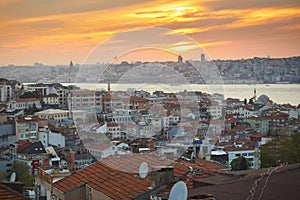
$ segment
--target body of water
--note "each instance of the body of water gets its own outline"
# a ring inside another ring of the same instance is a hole
[[[152,93],[157,90],[161,90],[167,92],[177,92],[185,90],[190,91],[199,91],[209,93],[218,93],[223,94],[226,98],[230,97],[234,98],[238,98],[242,100],[245,98],[249,99],[249,98],[253,97],[254,89],[256,89],[257,97],[263,94],[267,95],[273,102],[281,104],[288,103],[295,105],[300,104],[300,84],[268,84],[270,85],[262,84],[251,85],[249,84],[236,84],[214,85],[197,84],[183,85],[175,85],[153,84],[111,84],[111,91],[122,90],[127,91],[130,87],[131,89],[144,90]],[[96,84],[78,83],[75,84],[82,89],[93,89],[91,90],[107,89],[107,84]]]

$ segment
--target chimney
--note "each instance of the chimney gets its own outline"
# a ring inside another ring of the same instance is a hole
[[[154,188],[158,187],[171,182],[174,180],[174,167],[172,166],[154,166],[153,168],[152,166],[151,181],[151,187]]]

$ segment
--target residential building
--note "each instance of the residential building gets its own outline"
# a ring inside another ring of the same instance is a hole
[[[102,96],[102,111],[107,113],[112,112],[116,109],[122,109],[126,108],[126,99],[118,96],[109,94],[106,94]]]
[[[56,106],[60,105],[59,98],[60,97],[56,94],[47,94],[49,95],[44,95],[42,100],[45,105],[52,106]]]
[[[65,110],[57,109],[48,109],[46,110],[40,111],[35,113],[35,115],[39,118],[48,120],[52,120],[56,122],[63,122],[61,121],[65,120],[69,118],[69,111]]]
[[[118,123],[111,122],[107,122],[109,123],[106,123],[107,128],[107,132],[106,134],[109,138],[113,139],[117,138],[122,139],[126,139],[126,135],[121,135],[121,129],[120,125],[116,124]]]
[[[4,184],[6,183],[0,183],[0,199],[1,199],[5,200],[4,199],[8,200],[6,199],[23,200],[31,200],[31,198],[22,194],[23,191],[17,191],[10,187],[6,185]],[[23,189],[23,188],[24,187],[20,188]]]
[[[25,143],[18,145],[15,154],[15,161],[21,162],[29,166],[33,174],[36,174],[37,172],[37,168],[41,165],[50,163],[49,162],[50,154],[46,152],[46,151],[42,143],[40,142],[33,142],[35,143],[29,142],[25,142]]]
[[[207,177],[206,171],[221,172],[220,168],[224,168],[224,166],[209,162],[208,161],[198,160],[194,164],[180,159],[177,161],[171,163],[167,163],[166,160],[158,159],[149,155],[138,155],[134,156],[119,156],[118,158],[114,157],[101,160],[69,176],[54,183],[49,189],[54,200],[67,200],[76,198],[84,200],[93,199],[115,200],[132,199],[141,199],[158,198],[165,198],[164,196],[169,194],[168,186],[171,186],[179,180],[183,181],[189,189],[193,188],[192,180],[197,177]],[[135,173],[143,160],[146,160],[149,170],[146,174],[147,178],[143,178]]]
[[[15,99],[19,97],[22,91],[22,84],[18,82],[13,80],[9,80],[2,78],[0,78],[0,102],[7,102],[11,100]]]
[[[30,117],[25,117],[18,119],[16,122],[16,141],[37,141],[39,140],[38,129],[38,120],[35,116],[34,118]]]
[[[39,141],[46,147],[50,146],[65,147],[65,137],[60,133],[52,132],[46,127],[39,129]]]
[[[228,155],[228,166],[230,166],[230,163],[235,159],[242,156],[249,160],[250,165],[250,169],[258,169],[260,165],[259,164],[259,150],[254,148],[238,147],[227,147],[226,146],[225,151]]]
[[[208,105],[207,112],[210,113],[212,119],[214,120],[221,119],[223,115],[222,112],[222,106],[220,105],[216,102],[212,103],[209,107]]]
[[[40,100],[39,100],[35,98],[20,98],[18,99],[10,100],[8,103],[8,108],[11,109],[29,109],[35,107],[39,109],[41,108],[41,105]]]
[[[90,90],[83,89],[81,90],[73,90],[70,92],[70,96],[69,109],[87,110],[96,109],[100,109],[101,107],[101,97],[102,95],[100,91]]]
[[[15,126],[15,124],[11,122],[12,123],[5,122],[7,123],[0,123],[0,148],[8,146],[16,141]]]
[[[149,100],[145,98],[142,97],[133,96],[129,97],[129,105],[128,103],[129,109],[141,111],[142,110],[148,110],[150,107]]]

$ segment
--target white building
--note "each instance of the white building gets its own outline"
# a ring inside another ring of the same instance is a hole
[[[68,119],[69,115],[69,111],[65,110],[55,109],[49,109],[41,111],[35,113],[35,115],[42,119],[51,119],[57,122],[60,122],[66,119]]]
[[[105,144],[94,144],[86,147],[89,153],[98,159],[102,159],[112,155],[129,155],[130,153],[130,151],[124,149],[124,148],[116,146],[112,144],[108,143],[103,143]]]
[[[28,140],[33,141],[37,141],[38,139],[38,120],[34,118],[29,117],[25,117],[17,120],[16,121],[16,141],[26,141]]]
[[[214,120],[222,118],[222,106],[220,105],[215,104],[217,105],[212,105],[207,108],[207,113],[208,111],[211,115],[212,119],[214,119]]]
[[[241,118],[246,118],[257,117],[259,115],[259,111],[257,110],[252,109],[243,107],[234,107],[236,108],[226,110],[226,114],[233,114],[237,115]]]
[[[84,89],[86,90],[77,90],[71,91],[70,95],[69,108],[70,109],[71,109],[90,110],[96,107],[100,108],[101,106],[101,92],[93,90],[88,90]]]
[[[258,169],[259,167],[259,155],[258,157],[259,152],[256,152],[259,150],[249,148],[239,147],[238,148],[232,147],[227,147],[229,148],[225,148],[226,153],[227,151],[228,157],[228,166],[230,166],[230,163],[235,159],[242,156],[249,160],[250,165],[250,169]]]
[[[129,125],[127,124],[132,123],[131,113],[132,111],[128,109],[114,109],[112,113],[112,117],[113,121],[114,121],[119,124]]]
[[[49,95],[44,95],[43,98],[43,102],[48,105],[56,105],[60,104],[59,101],[58,95],[54,94],[47,94]]]
[[[20,99],[10,100],[8,103],[8,108],[11,109],[28,109],[34,107],[34,106],[39,109],[41,108],[40,100],[39,100],[35,98],[18,98]]]
[[[61,133],[57,133],[51,132],[46,126],[44,129],[40,129],[39,132],[39,139],[45,147],[50,146],[48,145],[63,147],[61,148],[65,147],[65,138]]]
[[[0,78],[0,102],[6,102],[13,99],[18,98],[19,95],[22,90],[22,84],[17,82],[17,81],[8,80],[6,79]]]
[[[107,135],[111,136],[112,139],[117,138],[122,138],[121,133],[121,129],[120,125],[116,124],[118,123],[109,122],[106,124],[107,128]],[[125,137],[124,139],[126,139]]]

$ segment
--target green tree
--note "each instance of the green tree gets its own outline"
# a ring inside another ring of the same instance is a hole
[[[15,161],[12,165],[12,169],[11,171],[16,173],[16,180],[19,181],[24,182],[24,183],[26,187],[30,187],[34,185],[34,176],[31,174],[29,166],[21,162],[17,162]]]
[[[289,138],[281,142],[280,148],[279,149],[280,153],[280,157],[281,163],[295,164],[300,162],[300,135],[297,131],[296,133],[292,134]]]
[[[26,114],[27,115],[32,115],[36,112],[40,110],[35,106],[37,105],[33,104],[33,106],[28,108],[29,109],[25,109],[24,111]]]
[[[231,163],[230,163],[232,170],[233,171],[237,171],[250,169],[250,164],[249,162],[245,157],[241,156],[240,157],[233,159]]]
[[[0,171],[0,181],[4,181],[8,179],[8,173],[5,171]]]
[[[26,92],[19,97],[22,98],[34,98],[41,99],[42,96],[40,92],[36,91],[32,91],[34,92]]]
[[[260,153],[261,168],[265,168],[278,166],[280,164],[276,161],[278,160],[273,156],[266,150],[262,149]]]

